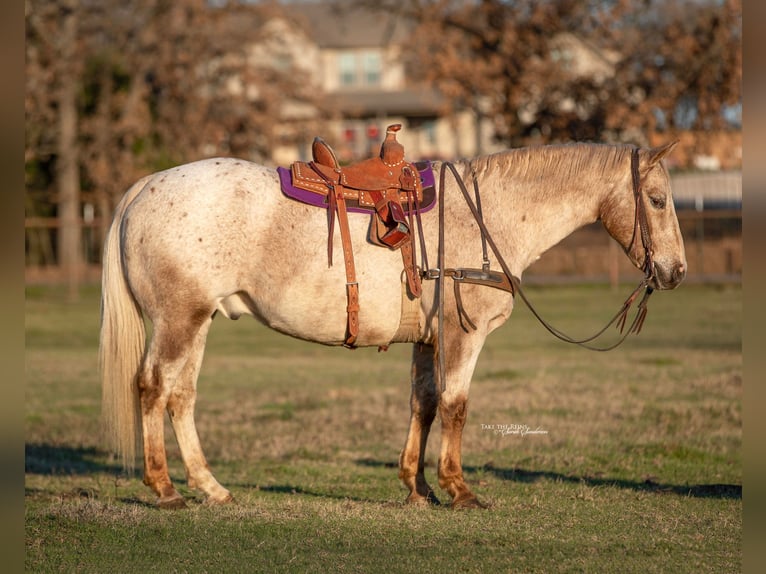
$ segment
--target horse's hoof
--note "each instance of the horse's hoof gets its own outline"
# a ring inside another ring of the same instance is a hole
[[[452,510],[473,509],[487,509],[488,505],[481,502],[475,496],[471,495],[463,498],[459,498],[452,501],[451,506]]]
[[[176,493],[166,498],[161,498],[158,500],[157,505],[160,509],[167,510],[175,510],[184,509],[188,507],[183,497],[180,494]]]
[[[433,492],[434,491],[430,491],[425,496],[415,493],[410,494],[406,500],[407,505],[421,507],[438,506],[442,505],[438,499]]]
[[[217,497],[210,496],[205,499],[205,504],[207,505],[214,506],[230,504],[234,502],[234,497],[228,492],[226,492],[225,495]]]

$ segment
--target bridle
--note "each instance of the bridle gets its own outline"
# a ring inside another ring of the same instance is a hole
[[[628,251],[634,248],[637,236],[641,236],[640,237],[645,254],[644,269],[647,281],[655,277],[655,271],[652,257],[653,253],[651,237],[649,233],[649,230],[645,207],[641,192],[641,182],[639,170],[639,152],[638,148],[633,148],[631,155],[631,169],[632,181],[635,203],[635,215],[633,236]]]
[[[575,344],[594,351],[609,351],[623,343],[630,333],[639,334],[648,311],[648,300],[654,289],[650,284],[655,278],[655,270],[652,255],[652,245],[644,202],[641,191],[642,184],[639,171],[639,149],[634,147],[631,154],[631,170],[635,209],[633,237],[626,251],[630,253],[635,247],[640,237],[645,255],[643,269],[645,276],[624,302],[620,309],[605,326],[591,336],[580,339],[572,338],[543,319],[528,299],[522,288],[520,279],[513,275],[484,223],[477,179],[472,177],[475,201],[471,198],[463,180],[452,163],[443,162],[440,170],[438,268],[424,271],[423,278],[438,280],[438,359],[442,392],[445,388],[444,318],[445,278],[453,278],[458,316],[461,327],[468,332],[466,325],[476,331],[476,327],[465,312],[460,295],[460,283],[470,283],[488,286],[509,292],[514,296],[519,295],[538,321],[552,334],[564,342]],[[451,172],[480,230],[483,253],[482,269],[462,268],[445,268],[444,252],[445,248],[444,225],[445,178],[447,169]],[[621,336],[615,343],[605,346],[596,346],[591,343],[598,338],[613,324],[620,330]],[[637,307],[637,311],[629,328],[625,330],[628,312],[643,288],[645,291]],[[490,270],[487,246],[491,248],[503,272]]]

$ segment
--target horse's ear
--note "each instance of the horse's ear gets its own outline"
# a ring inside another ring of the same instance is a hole
[[[661,161],[666,156],[670,153],[679,142],[680,140],[677,139],[662,146],[655,147],[648,150],[647,169],[651,169]]]

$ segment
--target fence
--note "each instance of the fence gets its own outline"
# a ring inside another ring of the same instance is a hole
[[[671,179],[679,221],[685,241],[688,269],[687,280],[705,282],[740,281],[742,272],[742,238],[741,177],[739,173],[677,175]],[[611,239],[600,224],[593,224],[577,231],[547,252],[525,272],[524,280],[530,282],[611,282],[632,281],[642,276],[623,254],[618,244]],[[59,222],[57,218],[27,218],[25,223],[26,231],[26,279],[28,283],[61,282],[63,277],[56,260],[56,244]],[[80,281],[87,283],[98,282],[100,275],[100,258],[105,224],[86,208],[81,224],[84,266],[77,274]]]
[[[568,282],[609,282],[613,284],[628,281],[638,280],[642,275],[625,256],[617,242],[611,239],[600,224],[594,224],[576,232],[548,251],[524,273],[525,282],[543,283]],[[741,282],[742,261],[741,210],[699,212],[683,210],[677,213],[684,238],[688,267],[687,281],[698,282]]]

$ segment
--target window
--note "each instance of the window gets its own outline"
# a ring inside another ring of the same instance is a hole
[[[379,52],[370,52],[372,51],[362,53],[362,64],[364,83],[369,86],[379,85],[381,78],[381,56]]]
[[[378,86],[381,82],[382,70],[382,58],[380,52],[369,50],[368,51],[354,52],[350,51],[338,53],[338,65],[340,85],[343,87]]]
[[[426,140],[429,145],[434,146],[437,144],[436,122],[432,120],[428,120],[423,123],[422,129],[425,135]]]
[[[338,63],[341,86],[352,86],[357,83],[356,76],[356,60],[355,55],[351,52],[344,52],[339,54]]]

